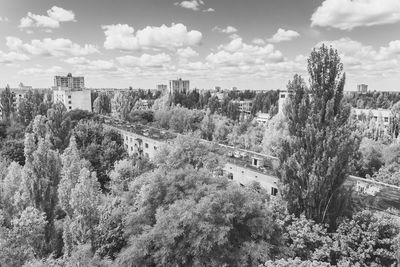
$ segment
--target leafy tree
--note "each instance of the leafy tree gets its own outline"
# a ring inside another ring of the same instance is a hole
[[[98,181],[95,173],[91,173],[88,169],[84,168],[80,172],[78,182],[71,191],[70,206],[73,212],[72,217],[67,219],[64,224],[64,242],[66,246],[65,250],[68,256],[71,252],[77,245],[90,244],[93,252],[94,252],[95,233],[95,229],[98,224],[99,218],[99,208],[101,197],[100,185]]]
[[[349,158],[357,148],[358,144],[353,136],[351,126],[348,122],[350,110],[342,101],[345,76],[342,72],[343,67],[336,50],[323,45],[318,50],[314,49],[308,61],[308,70],[310,77],[310,89],[308,89],[300,76],[295,75],[293,80],[288,85],[288,90],[293,92],[286,107],[285,114],[288,124],[289,138],[283,142],[279,157],[281,163],[279,176],[284,186],[282,192],[288,203],[289,212],[298,215],[304,212],[305,216],[318,222],[328,222],[334,226],[337,214],[333,204],[338,201],[342,186],[347,177]]]
[[[54,248],[54,242],[57,242],[55,228],[54,229],[55,211],[58,199],[57,190],[61,175],[61,161],[58,153],[51,149],[51,145],[48,138],[39,138],[37,145],[33,134],[27,134],[25,141],[25,155],[26,161],[23,170],[22,176],[24,192],[29,202],[28,203],[40,211],[45,213],[47,222],[45,234],[45,240],[48,247],[47,249]]]
[[[95,113],[102,114],[107,114],[111,113],[111,101],[109,97],[106,93],[100,93],[100,95],[94,100],[93,105],[93,109]]]
[[[5,158],[11,161],[14,161],[20,164],[20,165],[24,165],[25,163],[24,148],[24,141],[22,140],[18,140],[12,139],[4,142],[1,146],[0,156]]]
[[[101,123],[93,121],[82,121],[77,124],[73,131],[73,134],[76,140],[77,146],[80,152],[81,157],[89,161],[93,169],[96,173],[103,190],[105,190],[109,181],[108,173],[109,173],[114,165],[114,163],[126,157],[127,154],[123,146],[123,140],[119,133],[108,128],[104,128]]]
[[[387,215],[379,215],[375,214],[370,211],[356,213],[352,220],[344,220],[338,227],[337,232],[333,234],[334,246],[330,247],[334,252],[330,254],[334,256],[331,262],[334,264],[344,262],[350,263],[350,267],[356,264],[363,266],[393,266],[396,262],[395,239],[400,230],[399,226],[395,219]]]
[[[273,156],[277,156],[283,140],[288,134],[287,124],[284,116],[281,112],[273,117],[267,122],[265,126],[265,130],[262,142],[262,148],[264,153]]]
[[[0,229],[0,262],[1,266],[22,266],[23,263],[28,260],[34,259],[35,256],[41,256],[44,234],[44,230],[46,223],[45,215],[33,207],[28,207],[16,218],[12,220],[12,225],[10,229],[2,227]]]
[[[217,148],[196,138],[192,138],[184,136],[178,136],[170,146],[166,146],[161,148],[154,161],[157,164],[169,169],[179,169],[189,165],[196,169],[205,168],[212,171],[217,171],[221,170],[224,162],[222,157],[217,152]]]
[[[133,158],[123,159],[115,163],[114,168],[110,173],[110,188],[112,193],[117,196],[122,196],[124,191],[128,191],[128,185],[137,177],[143,173],[147,172],[154,168],[154,164],[150,162],[147,157],[138,158],[140,157],[131,157]]]
[[[119,264],[131,266],[167,265],[190,266],[218,266],[226,264],[233,265],[247,265],[254,266],[274,256],[273,249],[279,242],[279,236],[276,225],[262,198],[256,193],[242,188],[219,178],[212,178],[212,174],[204,170],[200,171],[187,169],[183,171],[163,173],[163,171],[149,174],[135,181],[131,188],[135,203],[136,211],[128,215],[127,222],[128,233],[131,234],[129,246],[121,253],[118,259]]]
[[[294,266],[301,267],[328,267],[332,266],[329,263],[317,261],[307,260],[301,260],[300,258],[296,258],[294,259],[282,259],[274,261],[270,260],[266,262],[263,266],[268,267],[290,267]]]
[[[11,115],[15,112],[13,103],[14,99],[14,98],[9,86],[8,84],[5,89],[0,93],[0,104],[2,111],[3,120],[9,120]]]

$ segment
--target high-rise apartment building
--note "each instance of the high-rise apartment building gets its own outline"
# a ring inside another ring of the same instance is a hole
[[[54,86],[58,88],[66,89],[67,88],[71,90],[80,90],[84,88],[85,86],[84,81],[84,77],[73,77],[71,73],[67,73],[69,74],[66,76],[55,76],[54,79]]]
[[[170,80],[169,82],[169,86],[170,94],[175,93],[188,93],[190,90],[190,81],[188,80],[183,80],[180,78],[176,80]]]
[[[84,77],[73,77],[71,73],[66,76],[55,76],[54,78],[53,99],[54,103],[63,103],[67,110],[81,109],[82,110],[92,111],[91,90],[84,90]]]
[[[360,93],[367,93],[368,91],[368,85],[366,84],[361,84],[357,85],[357,91]]]

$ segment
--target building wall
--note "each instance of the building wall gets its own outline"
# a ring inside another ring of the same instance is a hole
[[[277,183],[278,185],[278,178],[247,168],[234,164],[228,162],[224,167],[224,171],[228,173],[228,174],[232,174],[232,180],[240,184],[245,186],[249,185],[254,182],[259,182],[261,186],[265,189],[272,195],[273,192],[277,192],[278,188]]]
[[[279,93],[278,108],[278,113],[283,113],[284,108],[287,102],[287,100],[289,97],[289,92],[287,91],[282,91]]]
[[[63,103],[68,111],[70,110],[79,109],[83,110],[92,111],[91,100],[91,94],[90,90],[82,90],[76,91],[70,90],[66,90],[58,89],[60,90],[55,90],[53,91],[53,95],[54,103],[59,103],[57,102]]]
[[[161,146],[165,144],[164,142],[160,141],[150,138],[134,133],[126,131],[119,130],[124,140],[124,146],[130,156],[137,154],[141,156],[147,157],[153,160],[157,152],[161,147]]]

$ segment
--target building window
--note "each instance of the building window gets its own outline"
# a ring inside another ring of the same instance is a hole
[[[128,141],[128,136],[126,136],[126,140]]]
[[[271,194],[272,196],[276,196],[278,192],[278,189],[273,187],[271,187]]]
[[[285,98],[285,95],[283,94],[282,93],[281,98]]]
[[[385,117],[384,120],[384,122],[388,122],[389,121],[388,117]]]
[[[68,101],[68,104],[71,104],[71,101]]]
[[[244,171],[242,171],[242,174],[244,174]]]
[[[158,147],[154,146],[154,150],[157,150],[157,148]]]
[[[148,148],[149,147],[148,143],[145,143],[145,148]]]
[[[253,161],[253,166],[258,166],[258,160],[254,158]]]
[[[133,151],[133,146],[129,147],[131,148],[131,151]]]
[[[71,99],[71,95],[68,95],[68,98]]]
[[[145,157],[149,158],[149,154],[147,153],[145,153]]]
[[[72,108],[70,105],[69,109],[71,110]]]

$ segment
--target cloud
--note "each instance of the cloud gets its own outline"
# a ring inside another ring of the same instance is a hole
[[[297,32],[292,30],[287,30],[280,28],[279,28],[277,32],[267,41],[276,43],[284,41],[289,41],[296,38],[300,36],[301,35]]]
[[[316,9],[311,18],[311,25],[314,26],[329,27],[336,28],[343,30],[351,30],[356,27],[388,24],[392,24],[400,21],[400,0],[384,0],[386,1],[378,0],[326,0]]]
[[[19,61],[26,61],[30,59],[27,55],[15,52],[3,53],[5,52],[0,51],[0,63],[10,64]]]
[[[64,71],[63,70],[60,66],[54,66],[46,69],[40,68],[30,68],[24,69],[18,72],[18,74],[22,75],[26,75],[45,76],[50,76],[55,74],[59,74]]]
[[[188,31],[186,25],[180,24],[173,24],[169,27],[165,25],[159,26],[161,27],[148,26],[134,33],[134,28],[126,24],[108,25],[102,26],[106,37],[104,44],[105,49],[135,50],[153,48],[166,48],[170,49],[199,44],[202,38],[202,33],[195,30]]]
[[[252,40],[252,44],[253,43],[257,45],[265,45],[266,42],[262,39],[260,38],[256,38]]]
[[[190,1],[183,1],[179,3],[179,2],[174,3],[175,6],[178,6],[183,8],[190,9],[196,11],[198,11],[203,4],[204,6],[204,2],[201,0],[192,0]]]
[[[203,12],[215,12],[215,9],[211,8],[210,8],[203,10]]]
[[[9,20],[9,18],[7,17],[1,17],[0,15],[0,22],[8,22]]]
[[[336,49],[337,49],[343,62],[345,71],[354,76],[380,76],[391,73],[400,73],[400,40],[390,41],[387,46],[381,47],[377,49],[371,46],[362,44],[361,42],[353,40],[349,38],[342,38],[337,40],[323,41],[317,44],[316,47],[320,47],[323,43]]]
[[[238,31],[235,27],[231,26],[227,26],[226,28],[221,28],[217,26],[213,28],[213,31],[221,32],[223,33],[230,34],[238,32]]]
[[[14,37],[8,36],[10,37],[6,37],[6,44],[11,50],[18,51],[33,55],[56,56],[72,55],[73,56],[82,56],[95,53],[99,53],[98,49],[92,45],[86,44],[83,46],[72,42],[71,40],[62,38],[54,39],[49,38],[45,38],[42,40],[36,40],[38,39],[31,40],[31,43],[23,43],[21,39]]]
[[[21,28],[29,28],[33,27],[44,28],[60,28],[60,22],[66,22],[75,20],[75,16],[73,11],[64,9],[56,6],[53,6],[51,9],[47,10],[47,15],[39,15],[28,12],[26,17],[21,18],[20,23],[18,27]]]
[[[190,47],[185,47],[187,48],[181,48],[177,50],[177,54],[181,57],[183,58],[187,58],[194,57],[199,55],[198,52],[197,52]]]
[[[113,61],[103,60],[89,60],[83,57],[73,57],[65,60],[63,61],[69,64],[73,65],[80,71],[105,71],[116,70],[116,67]]]
[[[257,65],[264,64],[268,62],[279,62],[284,60],[282,53],[274,48],[273,44],[268,44],[264,46],[253,45],[244,43],[241,37],[237,37],[227,44],[218,47],[218,52],[209,54],[206,58],[207,61],[214,64],[230,66],[234,66]]]
[[[126,67],[143,67],[156,68],[160,68],[165,67],[166,64],[170,63],[171,59],[171,58],[168,54],[162,53],[154,55],[144,54],[139,57],[131,56],[130,55],[119,57],[116,58],[117,62]]]

